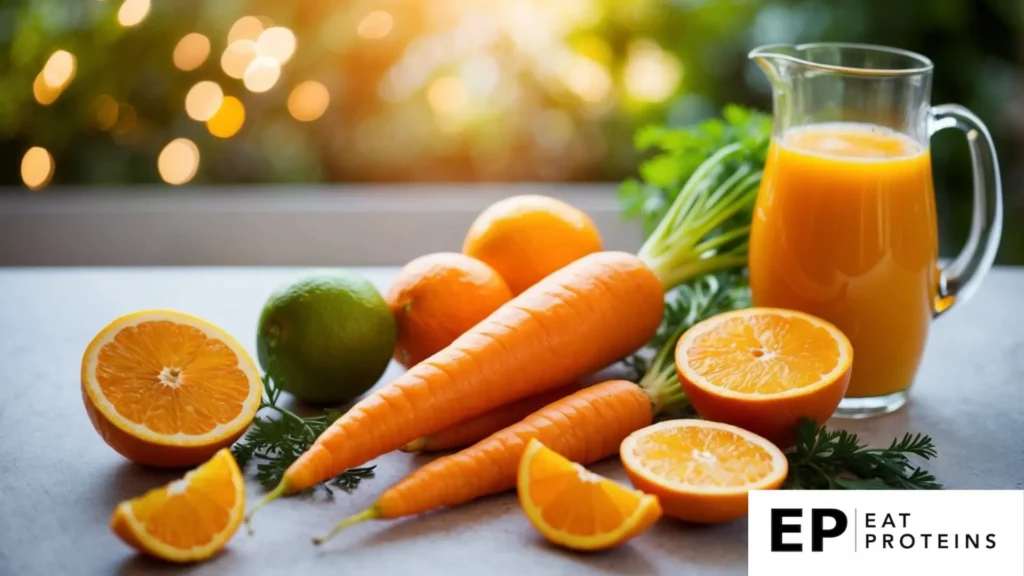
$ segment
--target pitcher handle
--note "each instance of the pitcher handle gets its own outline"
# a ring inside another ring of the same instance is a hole
[[[949,310],[954,304],[966,301],[972,296],[993,264],[1001,236],[1003,213],[1001,185],[996,151],[988,129],[971,111],[961,105],[946,104],[933,107],[931,113],[930,135],[947,128],[957,128],[966,135],[972,160],[973,182],[973,212],[969,237],[955,260],[940,270],[936,295],[933,308],[936,317]]]

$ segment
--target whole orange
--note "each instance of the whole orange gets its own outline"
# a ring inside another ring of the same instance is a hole
[[[487,208],[474,220],[464,241],[463,252],[490,265],[504,278],[513,295],[517,295],[551,273],[588,254],[603,250],[602,240],[596,226],[586,213],[562,201],[542,195],[520,195],[500,200]]]
[[[462,334],[512,298],[509,288],[499,274],[485,263],[460,253],[445,252],[426,255],[413,260],[404,267],[390,287],[386,299],[396,321],[397,337],[394,358],[407,367],[411,367],[444,348]]]

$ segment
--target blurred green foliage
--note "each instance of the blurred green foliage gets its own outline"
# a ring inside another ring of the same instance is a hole
[[[926,54],[937,64],[933,102],[957,102],[974,110],[992,129],[1003,166],[1007,216],[1000,261],[1024,263],[1024,227],[1009,225],[1024,216],[1024,62],[1024,3],[1019,0],[530,0],[292,0],[154,0],[146,18],[134,28],[119,26],[116,14],[123,0],[5,0],[0,6],[0,185],[15,186],[8,193],[22,193],[19,163],[29,146],[44,146],[55,158],[53,184],[114,185],[160,182],[156,159],[164,145],[178,137],[193,139],[202,156],[193,184],[391,181],[620,181],[634,173],[642,154],[633,144],[636,131],[648,124],[683,125],[706,119],[730,102],[769,109],[768,83],[745,56],[752,47],[773,42],[841,41],[886,44]],[[294,30],[299,48],[272,90],[254,95],[219,68],[232,23],[250,13]],[[933,149],[944,254],[952,254],[966,236],[970,215],[970,160],[961,136],[948,132],[935,137]],[[218,139],[184,113],[184,95],[199,80],[214,80],[246,106],[245,126],[233,138]],[[76,76],[56,101],[45,107],[33,98],[33,81],[57,48],[76,55]],[[304,79],[322,82],[332,97],[326,112],[314,122],[300,123],[288,114],[288,92]],[[178,40],[190,31],[205,34],[212,42],[212,54],[198,70],[177,70],[170,57]],[[96,101],[105,94],[120,103],[119,123],[111,130],[96,126]],[[393,23],[382,37],[359,34],[360,24],[373,11],[385,11]]]

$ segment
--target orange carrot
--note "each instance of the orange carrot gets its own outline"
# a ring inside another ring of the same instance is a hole
[[[390,519],[422,513],[440,507],[457,505],[479,497],[514,488],[520,459],[530,439],[536,438],[553,450],[579,464],[589,464],[617,453],[621,443],[630,433],[651,424],[656,409],[653,398],[637,384],[622,380],[613,380],[582,389],[539,410],[521,421],[490,436],[467,449],[435,460],[419,469],[385,492],[372,507],[341,522],[327,536],[314,541],[321,544],[347,525],[370,519]]]
[[[314,542],[321,543],[345,527],[364,520],[395,518],[420,513],[440,507],[457,505],[482,496],[510,489],[516,484],[518,463],[530,439],[535,438],[562,455],[578,463],[587,464],[616,453],[621,442],[631,433],[650,424],[655,415],[671,414],[689,403],[679,380],[674,360],[675,345],[689,321],[681,324],[654,355],[639,385],[617,379],[580,390],[540,409],[518,422],[457,453],[442,457],[419,469],[385,492],[372,507],[339,523],[327,536]]]
[[[519,421],[539,409],[580,389],[580,385],[575,384],[529,397],[498,408],[487,413],[454,425],[435,433],[419,438],[400,449],[406,452],[437,452],[468,447],[496,432]]]
[[[301,491],[419,438],[512,402],[575,381],[613,363],[639,348],[653,336],[662,320],[663,286],[657,275],[638,257],[621,251],[592,253],[562,268],[513,298],[449,345],[351,408],[319,437],[312,447],[290,466],[278,486],[255,506],[248,516],[282,494]]]

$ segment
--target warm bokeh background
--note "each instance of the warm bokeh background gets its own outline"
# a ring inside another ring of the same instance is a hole
[[[936,61],[935,102],[955,101],[972,108],[991,128],[1001,156],[1008,213],[1000,262],[1024,263],[1024,180],[1024,2],[1012,0],[360,0],[4,0],[0,9],[0,183],[17,195],[54,185],[123,185],[158,182],[205,184],[422,181],[620,181],[635,169],[634,130],[647,123],[687,124],[716,113],[728,101],[769,108],[768,85],[745,57],[750,48],[767,43],[823,40],[880,43],[921,52]],[[969,159],[961,136],[950,131],[935,138],[934,150],[945,251],[965,236],[970,214]]]

